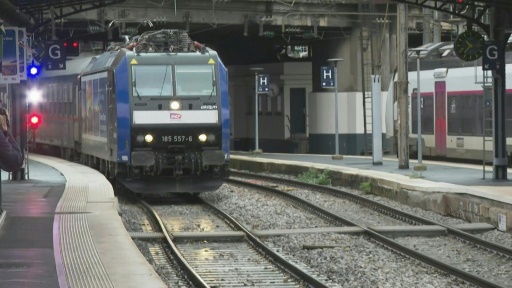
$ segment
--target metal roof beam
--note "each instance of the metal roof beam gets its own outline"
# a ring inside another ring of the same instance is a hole
[[[84,5],[80,4],[78,9],[74,6],[71,7],[72,11],[62,13],[57,15],[54,20],[58,20],[77,14],[106,7],[124,2],[126,1],[124,0],[106,0],[102,1],[92,1],[89,6]],[[34,31],[50,23],[51,23],[52,19],[47,19],[45,20],[40,22],[35,25],[31,30]]]
[[[23,27],[29,27],[33,25],[33,23],[29,17],[25,14],[19,11],[10,1],[6,0],[0,0],[0,18],[4,20],[7,23],[11,25]]]
[[[489,35],[490,31],[490,25],[484,23],[482,18],[486,11],[493,6],[498,4],[490,5],[491,0],[485,1],[484,0],[478,1],[468,1],[460,4],[457,0],[440,0],[442,1],[434,0],[390,0],[397,3],[402,3],[430,9],[438,11],[458,17],[478,26],[481,28]],[[483,10],[479,13],[474,15],[467,15],[463,12],[467,11],[466,7],[471,7],[470,11],[471,10],[478,8]],[[507,7],[512,7],[512,0],[507,0]],[[501,0],[493,0],[497,3],[500,3],[500,5],[504,5]]]

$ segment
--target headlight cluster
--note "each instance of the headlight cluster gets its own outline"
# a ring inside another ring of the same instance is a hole
[[[216,138],[214,134],[211,134],[207,135],[203,133],[198,136],[198,138],[200,142],[204,142],[208,141],[210,142],[214,142]]]
[[[141,134],[139,134],[136,139],[137,141],[137,142],[141,143],[145,141],[145,142],[150,143],[154,140],[154,137],[150,134],[145,135],[145,136]]]
[[[176,142],[177,143],[191,143],[195,141],[193,137],[194,136],[188,135],[190,136],[182,135],[184,136],[174,135],[170,135],[168,136],[162,136],[162,141],[168,143],[166,142],[172,143]],[[153,135],[149,133],[145,135],[141,134],[137,135],[136,140],[139,144],[141,144],[145,142],[149,144],[149,143],[153,143],[155,135],[154,137]],[[209,134],[203,133],[199,135],[198,135],[196,139],[200,142],[203,143],[208,142],[206,141],[213,143],[216,139],[215,135],[212,133]]]

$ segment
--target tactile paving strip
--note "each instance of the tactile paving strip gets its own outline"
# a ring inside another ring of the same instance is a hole
[[[67,181],[64,193],[57,207],[54,222],[54,230],[57,229],[58,241],[54,241],[54,250],[59,278],[60,287],[114,287],[103,265],[94,245],[87,221],[87,205],[90,194],[95,194],[92,198],[96,201],[108,195],[109,184],[107,180],[99,181],[93,177],[90,168],[67,162],[52,159],[51,165],[62,173]],[[45,157],[41,156],[38,160],[44,163]],[[63,272],[65,276],[66,282],[62,280]],[[102,174],[96,174],[98,177]]]

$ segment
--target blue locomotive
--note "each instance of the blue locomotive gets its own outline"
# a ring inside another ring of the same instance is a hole
[[[197,192],[213,191],[220,187],[228,175],[230,124],[228,85],[228,72],[216,52],[191,40],[185,32],[177,30],[161,30],[144,33],[125,46],[93,57],[68,61],[66,72],[48,71],[40,76],[39,82],[45,89],[44,94],[46,99],[36,107],[45,120],[37,132],[36,143],[40,145],[50,145],[60,147],[63,156],[79,155],[82,163],[97,168],[109,178],[114,178],[136,193]]]

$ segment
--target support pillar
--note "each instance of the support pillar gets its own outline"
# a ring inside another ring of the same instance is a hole
[[[397,16],[397,79],[395,92],[398,100],[398,149],[399,169],[409,169],[409,152],[408,141],[409,134],[408,99],[408,84],[407,49],[408,45],[407,16],[407,5],[402,3],[398,5]]]
[[[19,145],[22,152],[26,154],[27,148],[27,136],[26,117],[27,119],[26,110],[26,104],[25,81],[23,81],[19,84],[10,84],[10,92],[11,100],[13,104],[11,114],[12,126],[11,130],[14,137]],[[25,168],[21,168],[21,169],[12,173],[12,180],[25,180]]]
[[[505,47],[510,36],[510,33],[505,31],[508,21],[509,17],[512,17],[512,10],[504,11],[506,9],[500,9],[492,8],[492,13],[494,17],[491,17],[491,33],[490,38],[498,41],[499,45],[498,65],[498,69],[493,72],[494,95],[493,108],[495,117],[494,118],[494,149],[493,172],[493,180],[507,180],[507,167],[508,163],[506,147],[506,123],[505,106],[506,84],[505,61]]]
[[[430,24],[432,21],[432,10],[428,8],[423,8],[423,39],[422,44],[424,45],[432,42],[432,28]]]

